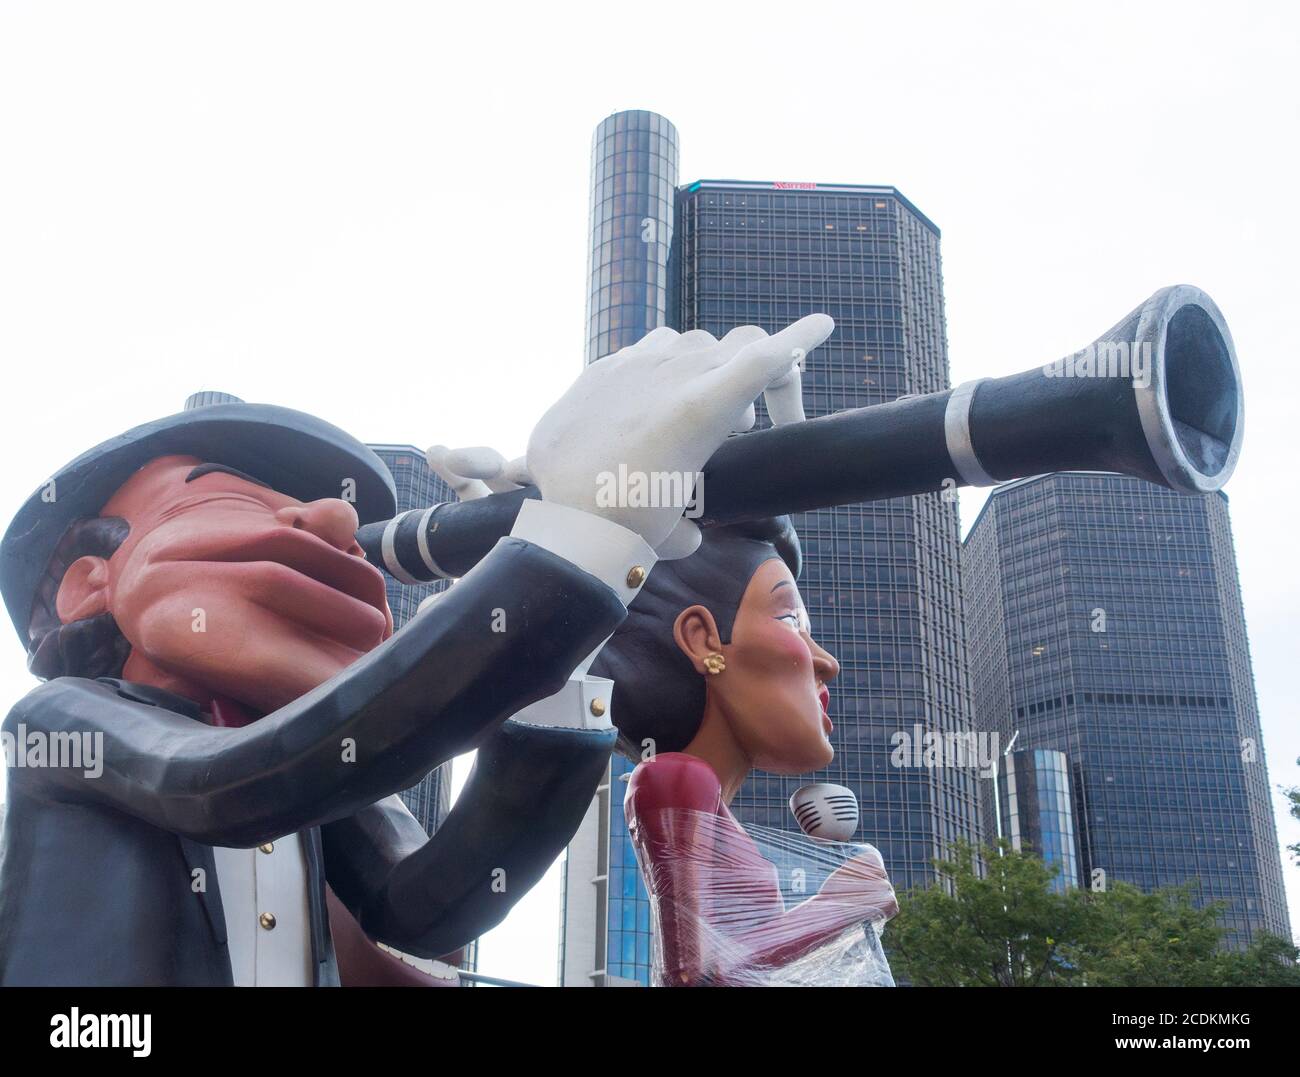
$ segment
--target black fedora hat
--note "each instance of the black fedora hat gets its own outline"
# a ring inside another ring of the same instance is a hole
[[[264,482],[280,492],[305,502],[334,496],[351,500],[362,524],[391,518],[397,509],[394,481],[383,461],[364,444],[334,425],[305,413],[273,405],[225,402],[188,406],[186,410],[136,427],[81,454],[52,476],[25,501],[0,542],[0,591],[24,647],[29,646],[28,625],[36,588],[59,541],[70,524],[81,518],[96,516],[113,493],[139,468],[159,456],[181,454],[232,467]]]

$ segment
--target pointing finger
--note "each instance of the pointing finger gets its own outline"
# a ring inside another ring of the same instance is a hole
[[[738,408],[756,397],[773,382],[787,375],[798,360],[826,340],[834,330],[834,321],[827,314],[813,314],[802,318],[778,333],[749,343],[733,355],[729,361],[709,374],[714,389],[729,400],[734,400]]]
[[[468,478],[482,480],[492,492],[507,492],[516,488],[516,484],[505,474],[508,466],[507,462],[498,451],[489,447],[470,447],[452,451],[447,455],[446,462],[448,467],[457,474]]]
[[[499,452],[489,447],[480,446],[463,448],[448,452],[445,465],[458,475],[468,478],[486,480],[498,478],[506,462]]]
[[[460,501],[468,501],[488,496],[491,492],[487,485],[477,479],[467,478],[448,466],[447,461],[450,450],[444,445],[433,445],[426,452],[426,460],[431,470],[443,480],[457,495]]]

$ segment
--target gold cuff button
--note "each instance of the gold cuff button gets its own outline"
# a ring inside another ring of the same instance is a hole
[[[259,851],[265,854],[269,854],[273,851],[274,847],[273,843],[268,842],[259,846]]]
[[[271,930],[275,928],[276,924],[276,917],[271,912],[264,912],[259,917],[259,923],[261,927],[267,930]]]
[[[629,588],[639,588],[646,578],[647,572],[642,566],[636,565],[628,573],[626,579],[626,583]]]
[[[590,710],[591,714],[597,717],[601,717],[605,714],[607,709],[605,701],[601,698],[594,698],[590,704]]]

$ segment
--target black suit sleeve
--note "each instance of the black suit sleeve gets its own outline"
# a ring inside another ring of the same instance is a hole
[[[240,729],[210,728],[183,716],[120,697],[111,686],[80,678],[58,678],[39,687],[14,706],[4,726],[11,732],[102,735],[102,774],[92,777],[72,767],[12,768],[9,774],[32,796],[103,804],[203,844],[244,847],[344,817],[420,780],[426,773],[529,704],[559,691],[577,664],[615,629],[626,613],[612,589],[557,555],[518,539],[506,538],[472,571],[389,640],[322,685],[270,715]]]
[[[517,901],[533,887],[572,839],[607,768],[616,731],[546,728],[509,720],[479,749],[474,768],[451,813],[431,839],[424,841],[424,832],[396,797],[322,829],[327,876],[332,887],[370,937],[420,957],[436,957],[452,952],[501,922]]]

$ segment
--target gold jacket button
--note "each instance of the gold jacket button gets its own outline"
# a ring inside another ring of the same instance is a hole
[[[632,567],[627,576],[626,583],[629,588],[638,588],[644,581],[647,575],[646,570],[641,566],[637,565]]]
[[[593,698],[590,703],[590,710],[591,714],[597,717],[603,716],[606,712],[606,702],[601,698]]]
[[[264,912],[259,917],[259,922],[261,927],[267,930],[271,930],[275,928],[276,924],[276,917],[271,912]]]
[[[270,854],[274,848],[274,844],[270,842],[259,845],[259,851],[265,854]]]

